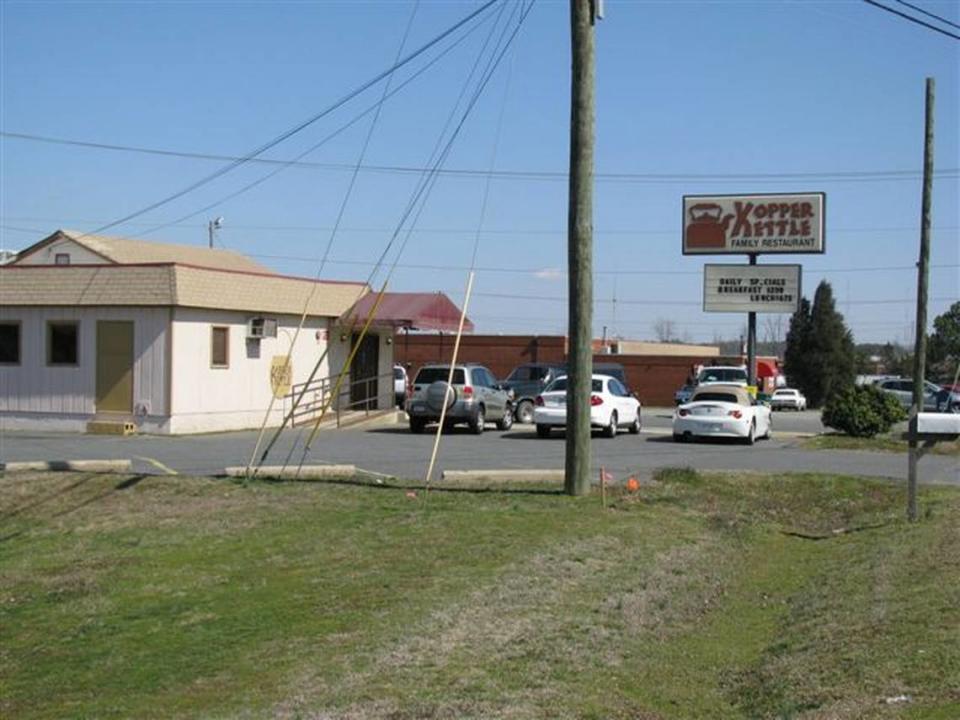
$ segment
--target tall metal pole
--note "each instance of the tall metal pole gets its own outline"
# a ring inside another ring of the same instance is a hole
[[[911,418],[923,410],[925,367],[927,310],[933,171],[935,82],[933,78],[926,78],[924,161],[920,248],[918,265],[917,300],[913,377],[914,384]],[[908,499],[907,516],[910,521],[917,520],[917,464],[919,457],[918,442],[915,437],[909,440],[908,459]]]
[[[748,312],[748,319],[747,355],[748,377],[748,385],[752,387],[756,385],[756,326],[757,312]],[[749,265],[753,266],[757,264],[757,254],[751,253],[749,256]]]
[[[594,4],[591,0],[570,0],[572,56],[568,228],[568,319],[569,329],[565,475],[565,491],[572,495],[584,495],[589,492],[591,475],[590,420],[590,405],[592,366],[592,205],[594,138],[594,39],[593,34]]]

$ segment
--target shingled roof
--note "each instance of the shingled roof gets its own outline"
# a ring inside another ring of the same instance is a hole
[[[121,237],[90,235],[75,231],[59,229],[44,239],[20,252],[12,265],[24,265],[30,256],[47,246],[61,240],[69,240],[83,247],[113,264],[178,263],[215,269],[274,274],[272,270],[237,252],[225,249],[157,242]]]
[[[310,316],[339,317],[370,291],[366,283],[316,280],[280,275],[233,251],[88,235],[60,230],[18,254],[17,260],[0,268],[0,306],[172,306],[300,315],[305,310]],[[49,264],[48,258],[30,257],[45,247],[64,241],[74,243],[99,257],[103,261],[81,263],[64,265]]]
[[[307,308],[307,314],[313,316],[339,317],[370,290],[364,283],[327,282],[270,274],[239,272],[167,263],[163,264],[58,266],[52,265],[9,265],[0,267],[0,306],[174,306],[299,315]]]

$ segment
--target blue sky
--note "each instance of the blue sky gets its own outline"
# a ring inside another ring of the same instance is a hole
[[[597,143],[595,203],[595,332],[653,339],[657,321],[672,320],[678,334],[696,342],[739,335],[745,316],[701,312],[702,264],[724,258],[683,257],[679,249],[682,194],[820,191],[827,193],[827,253],[778,261],[803,263],[805,295],[826,277],[857,340],[912,342],[921,192],[924,78],[937,78],[935,169],[930,319],[960,297],[960,43],[860,2],[609,2],[597,30]],[[415,3],[395,2],[110,2],[2,2],[2,132],[194,154],[241,156],[296,125],[392,65]],[[539,0],[455,141],[445,168],[477,172],[440,176],[391,280],[391,290],[444,290],[460,303],[476,237],[478,274],[469,312],[480,332],[562,334],[566,325],[566,171],[568,154],[569,51],[568,4]],[[267,182],[196,217],[152,233],[148,230],[194,212],[276,169],[276,165],[250,163],[167,205],[106,233],[205,245],[209,218],[226,218],[217,240],[285,273],[315,276],[370,124],[370,114],[315,151]],[[0,241],[5,248],[22,248],[59,227],[90,231],[165,197],[223,166],[226,161],[118,151],[42,142],[0,136]],[[383,105],[364,162],[379,169],[360,172],[322,275],[329,278],[366,279],[396,225],[419,176],[395,169],[423,167],[494,21],[488,21]],[[286,160],[302,153],[380,99],[381,84],[264,155]],[[416,48],[473,10],[480,2],[423,2],[416,7],[405,49]],[[960,24],[958,2],[918,2],[925,9]],[[759,316],[760,336],[776,332],[772,322],[785,316]],[[395,86],[436,53],[400,71]],[[524,173],[486,181],[489,169]]]

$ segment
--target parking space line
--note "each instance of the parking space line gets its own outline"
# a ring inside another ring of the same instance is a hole
[[[155,459],[139,456],[135,456],[135,459],[143,461],[159,469],[168,475],[178,475],[179,473],[161,462]]]

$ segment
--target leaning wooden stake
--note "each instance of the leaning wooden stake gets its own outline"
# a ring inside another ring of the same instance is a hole
[[[457,360],[462,333],[474,281],[474,272],[471,270],[468,276],[464,302],[457,331],[448,375],[447,386],[438,426],[434,441],[431,457],[425,479],[425,485],[429,487],[439,447],[440,439],[444,424],[448,402],[447,398],[449,393],[453,392],[455,403],[456,399],[456,392],[452,387],[454,372]]]
[[[606,484],[606,473],[605,468],[601,465],[600,472],[600,481],[601,499],[602,507],[606,508],[605,486]]]

